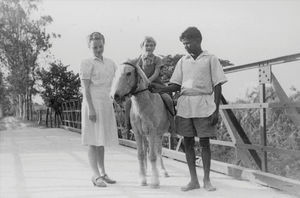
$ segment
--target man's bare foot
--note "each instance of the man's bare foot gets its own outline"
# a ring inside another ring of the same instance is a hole
[[[200,187],[199,183],[197,182],[191,182],[189,183],[185,186],[181,187],[182,192],[183,191],[187,191],[195,189],[199,189]]]
[[[216,188],[213,186],[212,185],[210,181],[204,181],[204,189],[206,189],[208,191],[216,191]]]

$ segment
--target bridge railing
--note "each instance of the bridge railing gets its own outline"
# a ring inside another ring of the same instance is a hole
[[[52,108],[48,107],[45,109],[41,109],[35,110],[33,111],[31,121],[33,121],[37,123],[39,125],[41,125],[52,128],[53,127],[59,127],[60,125],[61,119],[57,116],[56,116],[54,111]]]
[[[300,60],[300,53],[290,55],[243,65],[224,67],[224,70],[226,74],[238,72],[253,69],[258,69],[259,98],[259,102],[244,104],[229,104],[226,99],[222,96],[220,108],[220,115],[222,119],[222,124],[225,125],[231,141],[217,140],[210,140],[213,145],[232,148],[234,151],[234,164],[242,165],[246,167],[251,167],[260,170],[264,172],[268,172],[268,154],[271,153],[293,156],[300,159],[300,150],[287,149],[268,145],[267,132],[267,109],[273,108],[278,108],[285,109],[286,114],[300,130],[300,115],[297,108],[300,108],[300,102],[291,102],[287,95],[281,86],[275,75],[272,71],[272,67],[276,65]],[[234,111],[239,110],[244,110],[247,109],[259,109],[259,119],[260,143],[253,144],[237,118]],[[63,104],[63,127],[80,132],[81,124],[81,101],[71,101]],[[184,157],[182,155],[178,155],[179,151],[184,151],[184,147],[182,144],[182,137],[178,136],[179,135],[173,136],[169,135],[165,135],[164,144],[168,148],[164,150],[165,155],[185,161]],[[124,108],[121,106],[115,105],[116,116],[118,127],[118,132],[120,140],[120,143],[129,146],[133,146],[134,143],[130,140],[134,139],[133,134],[123,134],[124,122]],[[268,102],[266,99],[266,85],[271,85],[279,99],[279,102]]]
[[[81,131],[81,100],[73,100],[66,102],[62,103],[62,122],[61,127],[74,131],[79,132]]]
[[[229,73],[238,72],[251,69],[258,69],[259,97],[259,102],[247,104],[228,104],[224,97],[222,97],[222,104],[220,108],[221,109],[220,113],[223,121],[232,140],[232,144],[224,145],[225,146],[234,146],[236,149],[238,158],[246,164],[250,165],[253,160],[258,168],[263,171],[268,172],[268,152],[274,152],[278,154],[285,154],[292,155],[296,157],[300,157],[300,151],[275,147],[267,145],[267,117],[266,110],[272,108],[284,108],[287,116],[291,119],[296,126],[300,129],[300,115],[296,108],[300,106],[300,102],[292,102],[284,91],[272,70],[273,66],[289,62],[300,61],[300,53],[290,55],[243,65],[226,67],[224,69],[225,73]],[[259,122],[260,134],[260,144],[252,144],[241,125],[237,120],[232,110],[237,109],[259,109],[260,123]],[[266,102],[266,85],[272,85],[273,88],[280,102]]]

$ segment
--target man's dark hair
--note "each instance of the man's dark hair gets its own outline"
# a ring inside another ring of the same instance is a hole
[[[181,42],[184,39],[199,39],[201,43],[202,39],[202,35],[199,29],[195,27],[188,27],[180,36],[179,38]]]

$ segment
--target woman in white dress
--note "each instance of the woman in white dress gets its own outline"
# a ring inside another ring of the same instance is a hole
[[[117,129],[112,100],[110,99],[109,94],[116,67],[115,63],[110,59],[103,57],[103,55],[105,40],[104,36],[98,32],[94,32],[88,36],[88,45],[92,53],[92,58],[83,60],[80,67],[80,75],[83,91],[82,114],[82,144],[87,145],[88,147],[88,156],[91,168],[93,172],[92,183],[93,181],[94,186],[101,187],[106,187],[108,182],[110,184],[116,183],[116,181],[108,177],[105,171],[104,162],[104,147],[110,146],[114,146],[118,144]]]

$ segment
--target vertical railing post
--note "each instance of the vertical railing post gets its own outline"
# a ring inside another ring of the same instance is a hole
[[[168,147],[171,151],[172,146],[171,148],[171,135],[169,133],[168,138]]]
[[[261,144],[262,146],[266,146],[267,144],[267,139],[266,132],[267,134],[266,121],[266,110],[265,108],[261,108],[260,111],[260,134]],[[260,103],[265,103],[266,101],[266,93],[265,84],[263,83],[264,84],[260,84]],[[266,172],[267,172],[267,152],[263,150],[262,151],[262,170]]]
[[[266,83],[270,83],[271,81],[271,65],[270,65],[267,63],[259,65],[259,99],[261,104],[265,103],[266,101]],[[266,116],[266,108],[260,108],[260,137],[262,148],[264,148],[266,145],[267,147],[267,135]],[[262,171],[267,172],[268,172],[267,157],[267,152],[263,149],[262,149],[261,153],[262,163]]]
[[[40,125],[42,122],[42,110],[38,110],[38,124]]]

